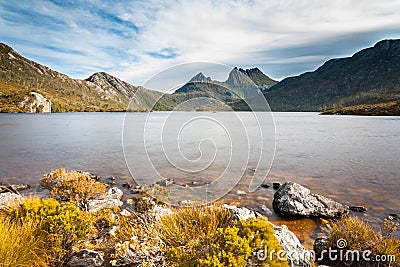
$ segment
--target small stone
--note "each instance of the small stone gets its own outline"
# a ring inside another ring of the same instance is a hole
[[[386,219],[394,223],[398,226],[400,226],[400,216],[396,214],[389,214],[389,215]]]
[[[246,195],[247,193],[245,191],[239,190],[237,192],[238,195]]]
[[[174,184],[174,180],[169,178],[168,178],[161,180],[155,183],[156,184],[160,186],[166,187],[171,185]]]
[[[361,213],[367,212],[367,208],[362,206],[349,206],[349,210],[356,212],[363,212]]]
[[[122,187],[131,189],[133,186],[131,183],[124,183],[123,182]]]
[[[281,187],[281,183],[278,182],[274,182],[273,185],[273,189],[277,190]]]
[[[256,210],[257,210],[257,213],[258,211],[261,215],[266,216],[273,214],[271,210],[267,207],[264,205],[260,205],[262,206],[258,206]]]
[[[107,179],[114,181],[116,179],[114,178],[116,177],[112,176]]]
[[[262,183],[261,186],[263,188],[267,188],[271,187],[271,184],[267,183]]]
[[[246,220],[249,218],[253,218],[262,217],[262,215],[257,212],[253,210],[251,210],[245,207],[240,207],[224,204],[222,206],[231,212],[234,219],[241,220]]]
[[[68,263],[68,266],[73,267],[97,267],[102,265],[104,261],[102,253],[93,250],[83,249],[72,257]]]
[[[115,236],[115,234],[117,230],[117,226],[111,226],[109,227],[103,228],[98,235],[97,239],[98,238],[101,238],[105,236]]]
[[[132,205],[135,203],[134,199],[128,199],[126,200],[127,204]]]
[[[119,213],[123,216],[128,217],[132,215],[131,212],[126,209],[124,209]]]

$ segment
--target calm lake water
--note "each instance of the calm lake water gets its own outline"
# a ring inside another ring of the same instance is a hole
[[[273,113],[274,126],[270,114],[256,114],[269,122],[267,126],[257,126],[251,113],[240,113],[239,118],[231,113],[193,113],[179,112],[170,117],[167,112],[131,113],[126,116],[122,113],[13,114],[0,114],[0,178],[3,183],[28,183],[34,186],[30,193],[42,195],[46,193],[36,186],[42,175],[61,166],[67,169],[86,170],[106,178],[112,176],[116,177],[117,186],[132,181],[131,172],[139,182],[153,182],[161,177],[174,179],[179,182],[201,187],[206,182],[212,184],[218,177],[217,186],[207,188],[210,199],[219,197],[224,192],[235,186],[224,198],[226,202],[255,207],[264,204],[272,210],[273,189],[258,188],[255,192],[240,196],[237,191],[247,191],[258,161],[262,162],[256,170],[259,174],[268,173],[267,181],[274,182],[294,181],[308,187],[313,191],[332,198],[345,204],[366,206],[369,210],[363,217],[370,222],[379,223],[390,213],[400,213],[400,117],[321,116],[316,113]],[[315,236],[315,229],[323,224],[317,219],[286,221],[273,214],[270,219],[276,222],[284,222],[296,228],[303,228],[303,239],[307,244],[306,236]],[[182,197],[191,198],[203,194],[194,186],[181,193]],[[153,172],[148,170],[151,162]],[[307,235],[308,228],[313,234]],[[260,142],[264,142],[264,147],[260,147]]]

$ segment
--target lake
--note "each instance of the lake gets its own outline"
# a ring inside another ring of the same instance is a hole
[[[268,173],[266,181],[273,182],[295,181],[309,188],[313,191],[349,205],[362,205],[370,209],[366,214],[357,214],[375,224],[380,223],[389,213],[399,213],[400,165],[400,117],[324,116],[313,113],[256,113],[257,120],[253,113],[195,112],[155,112],[151,113],[78,113],[48,114],[0,114],[0,178],[3,183],[28,183],[34,186],[28,193],[44,195],[45,191],[37,187],[37,183],[43,175],[53,169],[61,168],[89,171],[106,178],[114,175],[117,185],[134,181],[141,183],[152,183],[163,178],[170,178],[189,187],[173,188],[172,198],[178,201],[186,198],[209,201],[223,197],[226,202],[254,207],[264,204],[272,210],[273,188],[259,188],[250,194],[249,183],[253,190]],[[269,218],[276,223],[286,223],[295,228],[304,228],[299,238],[308,243],[306,236],[314,236],[323,230],[323,223],[317,219],[289,220],[273,215]]]

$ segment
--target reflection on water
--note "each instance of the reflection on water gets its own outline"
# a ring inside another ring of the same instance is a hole
[[[270,172],[267,178],[270,182],[292,180],[310,188],[314,192],[330,197],[345,204],[366,206],[369,210],[366,214],[360,215],[369,221],[378,223],[390,213],[399,213],[400,203],[398,195],[399,190],[400,164],[400,118],[396,117],[324,116],[319,116],[315,113],[273,113],[276,127],[276,155]],[[0,114],[0,179],[5,183],[28,183],[35,185],[44,173],[59,167],[90,171],[104,177],[113,176],[117,177],[118,185],[132,180],[122,151],[122,124],[125,114],[117,113],[77,113],[73,114]],[[255,207],[264,204],[271,209],[274,190],[261,188],[252,193],[242,196],[237,195],[237,190],[247,191],[254,161],[250,161],[243,170],[244,174],[238,185],[225,197],[225,201]],[[184,172],[174,172],[168,165],[158,164],[158,168],[168,174],[168,178],[172,178],[186,183],[213,181],[214,175],[198,173],[189,176]],[[183,150],[190,160],[196,160],[200,153],[197,149],[199,139],[203,138],[202,129],[195,128],[191,132],[197,132],[192,139],[185,135],[181,144]],[[295,228],[316,229],[323,225],[317,220],[286,221]],[[130,149],[130,159],[133,166],[139,170],[146,154]],[[231,150],[223,129],[215,130],[221,142],[217,143],[221,150]],[[135,120],[139,121],[147,113],[133,113],[127,115],[131,122],[130,127],[142,131],[141,125],[135,125]],[[218,162],[225,168],[226,158],[217,158],[216,164],[209,169],[219,175]],[[203,113],[209,116],[224,117],[228,122],[232,113]],[[155,149],[152,155],[154,161],[164,156]],[[239,157],[231,163],[242,168],[243,160]],[[277,222],[284,220],[274,215],[270,219]],[[207,149],[207,141],[202,152],[211,154]],[[204,126],[210,131],[214,129],[212,124]],[[240,124],[231,123],[232,131]],[[253,128],[250,124],[246,129],[251,133]],[[307,230],[302,231],[304,238],[308,236]],[[186,115],[183,111],[176,119],[181,115],[183,121]],[[159,142],[150,136],[149,142]],[[37,195],[44,193],[35,187]],[[146,179],[146,173],[142,173],[142,179]],[[131,145],[136,145],[133,138]],[[247,113],[243,113],[244,121]],[[238,127],[237,132],[243,130]]]

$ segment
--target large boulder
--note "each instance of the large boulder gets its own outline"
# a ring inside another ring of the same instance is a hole
[[[339,217],[349,212],[349,207],[333,200],[317,194],[311,193],[310,190],[294,182],[287,182],[282,185],[274,195],[273,206],[274,210],[279,214],[285,216],[294,216],[317,217],[323,217],[332,218]]]

